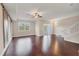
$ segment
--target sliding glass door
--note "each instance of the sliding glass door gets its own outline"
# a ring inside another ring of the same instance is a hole
[[[10,17],[8,17],[8,28],[7,26],[8,30],[8,41],[12,39],[12,23]]]
[[[12,34],[11,29],[12,31],[11,26],[12,28],[11,23],[11,19],[10,18],[5,11],[4,9],[4,46],[6,46],[8,42],[12,37]]]

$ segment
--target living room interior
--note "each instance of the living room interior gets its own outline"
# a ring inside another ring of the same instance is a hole
[[[0,3],[0,55],[3,56],[79,56],[79,3]]]

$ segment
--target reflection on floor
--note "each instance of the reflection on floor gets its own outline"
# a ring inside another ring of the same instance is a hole
[[[48,36],[44,36],[43,39],[42,44],[43,42],[42,49],[43,53],[47,53],[50,47],[51,43],[51,36],[49,34]]]
[[[16,48],[15,46],[16,50],[16,55],[29,55],[27,54],[31,53],[32,49],[32,43],[31,38],[22,38],[24,39],[19,39],[16,44]],[[28,53],[25,53],[26,52]]]
[[[60,51],[59,52],[55,52],[56,49],[58,49],[61,50],[59,49],[60,46],[59,47],[55,47],[56,45],[60,43],[57,43],[57,40],[55,40],[55,38],[53,39],[54,36],[48,35],[48,36],[36,37],[36,36],[28,36],[28,37],[15,38],[12,41],[9,46],[8,49],[6,50],[5,54],[4,54],[5,56],[27,56],[28,55],[28,56],[37,56],[38,55],[38,56],[50,56],[51,55],[52,56],[52,55],[61,55]],[[57,53],[57,54],[54,54]],[[57,48],[55,49],[55,48]],[[53,41],[53,42],[52,42]],[[56,43],[55,42],[56,42]],[[60,42],[61,43],[61,42]],[[55,50],[54,49],[55,49]],[[55,52],[55,53],[54,53]]]

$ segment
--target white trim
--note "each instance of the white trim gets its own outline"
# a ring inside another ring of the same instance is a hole
[[[75,13],[75,14],[65,16],[58,18],[56,18],[58,21],[63,20],[70,17],[79,16],[79,13]]]
[[[79,44],[79,42],[78,41],[66,40],[64,41],[69,41],[70,42]]]
[[[28,34],[26,35],[15,35],[12,37],[20,37],[25,36],[36,35],[34,34]]]
[[[12,40],[12,37],[8,42],[6,46],[1,54],[2,57],[6,51]]]

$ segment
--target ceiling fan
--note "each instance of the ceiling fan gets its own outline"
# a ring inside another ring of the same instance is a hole
[[[27,12],[26,14],[27,16],[31,16],[33,18],[42,18],[43,16],[43,12],[41,12],[37,9],[32,10],[31,12]]]

